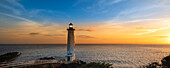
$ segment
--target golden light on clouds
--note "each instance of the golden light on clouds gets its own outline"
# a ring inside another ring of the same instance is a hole
[[[127,44],[125,43],[130,44],[170,44],[169,38],[170,30],[170,24],[168,19],[147,19],[145,20],[139,20],[127,22],[109,22],[104,23],[106,24],[94,25],[95,28],[90,28],[94,30],[95,31],[89,32],[85,32],[86,34],[90,34],[90,35],[95,37],[90,39],[96,40],[96,41],[93,42],[97,43],[95,42],[99,43],[114,44],[112,43]],[[90,42],[88,40],[84,42],[86,43]],[[88,29],[87,27],[86,29]],[[93,40],[89,40],[91,41]]]
[[[170,44],[170,24],[168,19],[153,19],[149,20],[140,20],[124,22],[112,22],[110,21],[102,23],[104,24],[100,24],[88,25],[89,24],[83,25],[74,25],[76,30],[75,33],[76,39],[76,43],[79,44]],[[9,27],[2,30],[1,31],[2,33],[0,34],[2,39],[0,41],[6,43],[31,43],[50,44],[48,43],[53,44],[59,43],[57,44],[62,44],[66,43],[67,31],[68,25],[61,25],[52,23],[49,25],[44,24],[46,23],[41,24],[36,22],[18,22],[18,23],[9,28]]]

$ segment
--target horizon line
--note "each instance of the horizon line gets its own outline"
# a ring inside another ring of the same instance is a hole
[[[75,44],[78,45],[170,45],[170,44],[101,44],[103,43],[99,44],[98,43],[94,44],[88,44],[84,43],[82,44]],[[22,44],[27,45],[36,45],[34,44],[40,45],[68,45],[66,44],[49,44],[51,43],[47,44],[43,44],[33,43],[33,44],[27,43],[23,44],[25,43],[18,43],[12,44],[14,43],[8,43],[9,45],[19,45],[17,44],[22,45]],[[0,45],[7,45],[7,43],[4,44],[1,44],[0,42]]]

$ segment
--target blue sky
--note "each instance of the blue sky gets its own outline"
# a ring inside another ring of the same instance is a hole
[[[55,43],[65,43],[66,33],[65,33],[68,26],[69,22],[72,22],[77,30],[76,36],[78,40],[78,43],[98,43],[95,41],[99,41],[102,43],[143,43],[143,42],[147,43],[159,41],[163,41],[160,43],[170,43],[166,41],[170,38],[169,37],[170,33],[168,32],[170,25],[170,1],[168,0],[0,0],[0,43]],[[147,40],[143,41],[144,37],[146,39],[153,39],[151,40]],[[61,39],[56,42],[56,37]],[[121,40],[119,41],[109,41],[111,40]],[[137,39],[140,39],[135,42],[133,42]]]
[[[141,15],[145,13],[146,13],[147,16],[150,12],[142,10],[148,7],[152,7],[152,6],[157,4],[160,2],[157,0],[141,0],[143,1],[135,0],[1,0],[0,7],[0,12],[21,17],[35,21],[40,22],[46,22],[46,21],[62,23],[69,22],[81,23],[82,21],[87,23],[90,22],[98,22],[110,20],[117,18],[119,16],[123,17],[119,19],[123,20],[127,20],[134,19],[129,17],[132,15],[138,14]],[[129,11],[129,12],[134,10],[137,9],[139,10],[132,12],[134,13],[129,13],[121,14],[121,13]],[[140,10],[141,8],[141,11],[137,11]],[[157,11],[156,9],[155,11]]]

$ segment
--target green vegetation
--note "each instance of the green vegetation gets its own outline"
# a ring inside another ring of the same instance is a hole
[[[161,64],[157,63],[159,62],[154,62],[149,64],[145,66],[140,67],[143,68],[170,68],[170,55],[166,57],[165,57],[161,60]]]
[[[6,62],[11,61],[20,55],[22,53],[16,52],[11,52],[1,55],[0,56],[0,62]]]
[[[107,63],[103,62],[105,63],[97,62],[95,62],[87,63],[80,60],[74,60],[76,61],[65,63],[66,62],[62,63],[58,62],[60,63],[52,63],[38,64],[34,63],[36,64],[27,65],[23,65],[19,66],[16,65],[15,67],[24,68],[113,68],[112,65],[112,64]],[[142,66],[139,68],[170,68],[170,55],[166,57],[164,57],[161,61],[161,63],[155,62],[151,63],[147,65]],[[20,55],[18,52],[10,52],[12,53],[8,53],[0,56],[0,60],[1,59],[0,61],[5,61],[9,60]],[[12,68],[14,66],[8,66]]]
[[[75,60],[75,61],[68,63],[53,63],[39,64],[26,65],[18,66],[14,66],[17,68],[113,68],[112,65],[113,64],[105,63],[93,62],[86,64],[87,63],[80,60]],[[10,66],[9,68],[11,67],[12,68],[14,67]]]
[[[113,68],[112,65],[113,64],[105,63],[93,62],[86,64],[81,67],[82,68]]]

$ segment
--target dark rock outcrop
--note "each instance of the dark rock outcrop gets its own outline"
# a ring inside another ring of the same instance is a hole
[[[13,60],[17,57],[21,55],[21,53],[17,52],[11,52],[1,55],[0,56],[0,62],[8,62]]]
[[[162,67],[165,68],[170,68],[170,55],[166,57],[161,60],[162,64]]]
[[[153,62],[147,65],[141,66],[141,68],[170,68],[170,55],[165,57],[161,60],[161,63],[155,62]]]
[[[40,60],[52,60],[56,58],[53,57],[45,57],[43,58],[38,59]]]

